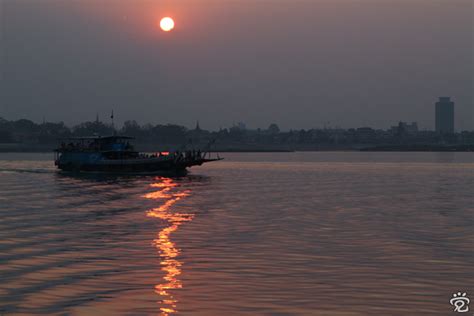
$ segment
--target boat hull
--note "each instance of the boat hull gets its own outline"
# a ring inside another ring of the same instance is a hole
[[[74,172],[90,172],[113,173],[126,173],[169,174],[186,174],[189,167],[201,165],[206,162],[214,161],[220,159],[196,159],[185,161],[175,161],[171,159],[164,160],[156,159],[135,159],[113,160],[102,160],[91,162],[65,161],[60,159],[57,164],[58,168],[63,171]]]

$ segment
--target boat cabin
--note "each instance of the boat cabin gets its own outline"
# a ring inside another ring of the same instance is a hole
[[[109,151],[118,152],[125,152],[134,151],[134,147],[130,144],[130,140],[134,139],[133,137],[123,136],[108,136],[104,137],[98,136],[92,137],[77,137],[64,139],[57,151],[62,152],[111,152]]]

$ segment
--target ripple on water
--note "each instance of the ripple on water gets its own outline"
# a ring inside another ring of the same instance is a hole
[[[44,159],[0,160],[0,313],[8,314],[133,315],[169,315],[173,314],[208,315],[447,315],[453,311],[448,302],[452,294],[460,290],[473,293],[472,251],[474,210],[473,203],[474,158],[464,155],[447,157],[424,155],[401,155],[399,160],[383,155],[362,156],[351,153],[315,154],[233,155],[226,161],[196,169],[193,175],[175,179],[156,177],[67,176],[59,174]]]

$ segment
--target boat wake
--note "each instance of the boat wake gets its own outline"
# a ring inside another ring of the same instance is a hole
[[[51,174],[56,173],[56,170],[50,169],[41,169],[43,168],[34,169],[28,168],[30,169],[12,168],[0,168],[0,173],[19,173],[46,174]]]

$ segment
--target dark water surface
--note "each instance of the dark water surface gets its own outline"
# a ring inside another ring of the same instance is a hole
[[[57,173],[51,165],[51,154],[0,154],[0,314],[5,315],[291,315],[455,315],[449,301],[454,292],[464,291],[474,299],[474,153],[279,153],[275,154],[225,154],[226,160],[194,169],[190,175],[182,178],[140,177],[70,176]]]

